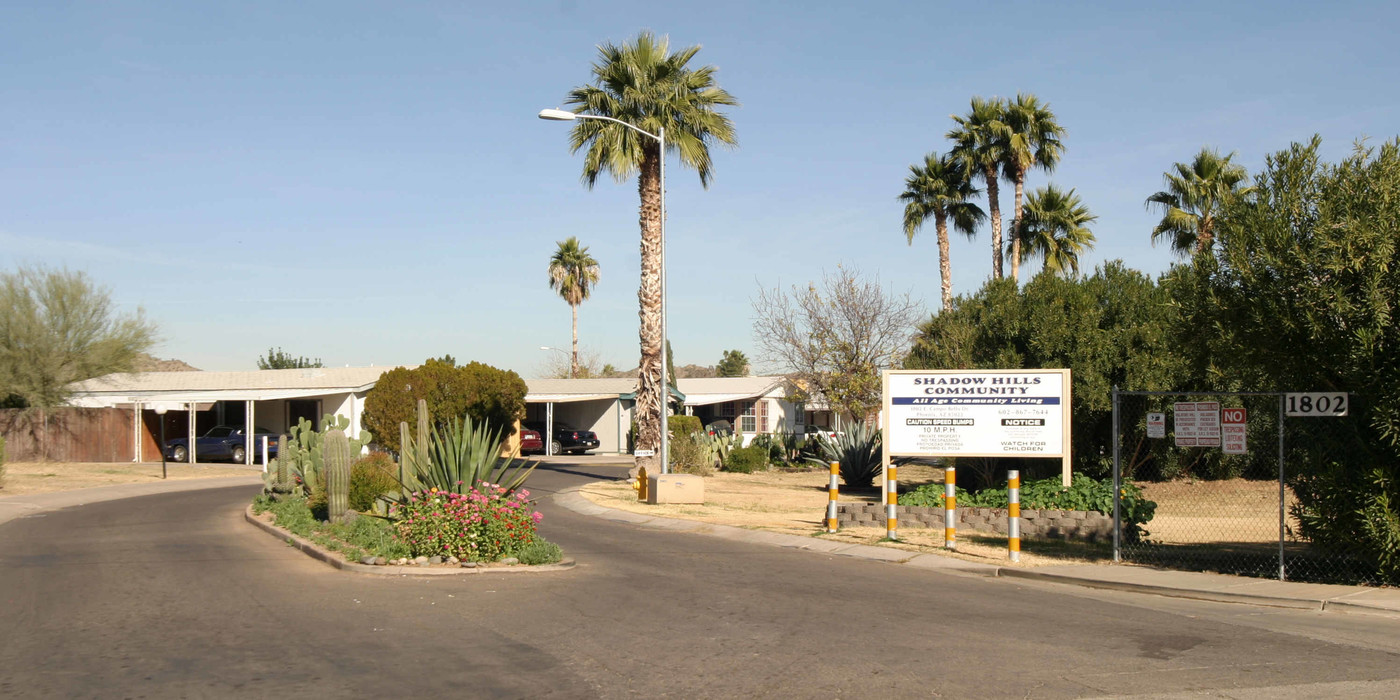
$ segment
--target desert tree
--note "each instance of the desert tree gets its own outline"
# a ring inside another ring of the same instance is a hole
[[[754,311],[753,338],[764,358],[796,378],[813,397],[825,401],[830,408],[863,421],[873,416],[880,406],[880,370],[897,366],[909,348],[915,324],[925,314],[921,301],[882,286],[878,276],[866,277],[856,270],[840,266],[833,272],[824,273],[822,279],[786,290],[761,288],[752,302]]]
[[[155,343],[156,327],[146,319],[143,309],[122,313],[116,309],[109,290],[94,283],[83,271],[56,270],[38,266],[26,266],[0,275],[0,396],[14,396],[38,417],[41,459],[47,459],[47,429],[52,410],[67,403],[75,383],[112,373],[131,371],[137,359]]]

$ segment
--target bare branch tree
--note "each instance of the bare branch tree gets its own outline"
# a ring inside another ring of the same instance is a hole
[[[793,375],[817,398],[824,399],[831,408],[867,420],[878,410],[880,402],[880,370],[896,366],[909,347],[916,323],[926,315],[921,300],[883,288],[877,275],[865,279],[858,270],[839,266],[835,272],[824,272],[820,283],[810,282],[805,289],[795,285],[788,291],[761,288],[753,300],[755,342],[763,359]]]

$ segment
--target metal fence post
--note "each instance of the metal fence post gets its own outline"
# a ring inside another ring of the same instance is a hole
[[[1278,428],[1279,450],[1278,470],[1279,488],[1279,556],[1278,577],[1280,581],[1286,581],[1285,556],[1284,548],[1286,527],[1285,514],[1285,405],[1285,395],[1281,393],[1278,396]]]
[[[1112,388],[1112,429],[1113,451],[1113,532],[1112,536],[1113,550],[1113,561],[1117,562],[1121,561],[1121,514],[1120,507],[1122,491],[1120,461],[1119,406],[1119,390],[1115,384]]]

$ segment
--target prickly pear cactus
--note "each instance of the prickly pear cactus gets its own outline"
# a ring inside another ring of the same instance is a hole
[[[330,430],[325,436],[324,459],[328,511],[330,522],[339,522],[348,510],[351,467],[351,458],[349,441],[342,429]]]

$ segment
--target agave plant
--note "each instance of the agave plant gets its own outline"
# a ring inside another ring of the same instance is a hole
[[[429,431],[429,442],[426,451],[409,435],[410,445],[405,445],[401,453],[404,486],[409,492],[436,488],[440,491],[464,493],[484,482],[501,486],[512,492],[521,487],[539,463],[517,460],[518,452],[504,458],[499,455],[505,436],[500,428],[494,429],[486,421],[476,422],[468,415]]]
[[[843,481],[848,487],[857,488],[870,487],[882,470],[882,437],[879,429],[857,423],[832,438],[816,438],[818,457],[808,457],[807,462],[825,465],[833,461],[839,462],[839,470]]]

